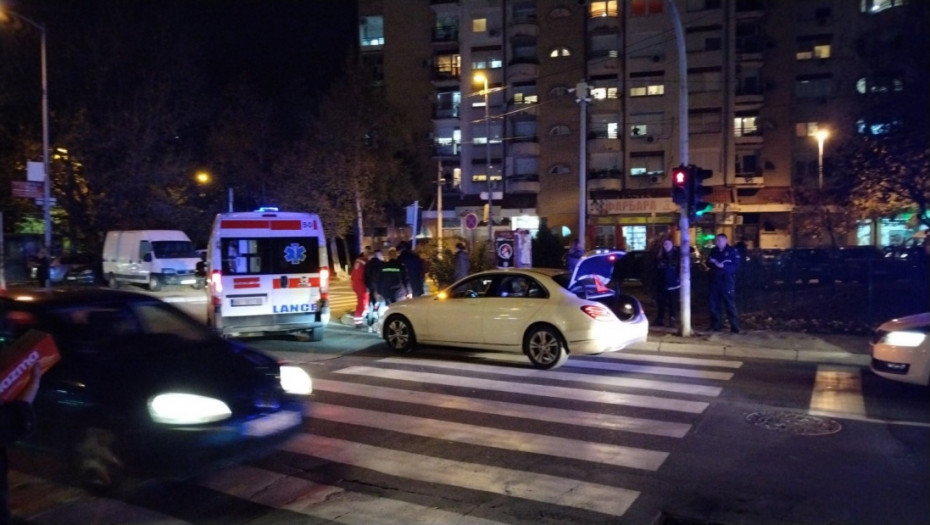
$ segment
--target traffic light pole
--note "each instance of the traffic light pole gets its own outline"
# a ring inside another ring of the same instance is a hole
[[[684,33],[675,0],[671,0],[667,3],[668,9],[675,32],[679,73],[679,113],[678,117],[679,129],[680,162],[682,166],[689,166],[688,98],[687,67]],[[691,321],[691,303],[690,254],[690,231],[688,202],[684,202],[680,209],[679,227],[681,236],[680,247],[680,278],[681,282],[680,293],[680,336],[692,336]]]

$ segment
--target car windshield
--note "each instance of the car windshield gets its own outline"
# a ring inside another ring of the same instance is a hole
[[[191,241],[177,240],[175,241],[156,241],[152,243],[153,248],[156,258],[162,259],[169,258],[197,258],[198,256]]]

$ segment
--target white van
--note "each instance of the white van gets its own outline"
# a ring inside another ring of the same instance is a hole
[[[144,285],[153,291],[157,291],[164,285],[190,285],[196,288],[203,286],[205,280],[197,275],[197,264],[200,260],[189,237],[183,231],[173,230],[133,230],[129,231],[109,231],[106,235],[102,259],[103,275],[111,288],[117,288],[124,283]]]
[[[325,238],[320,218],[316,214],[261,210],[256,212],[221,213],[216,217],[207,249],[206,271],[209,280],[207,314],[208,324],[223,336],[284,332],[309,332],[312,341],[322,341],[325,327],[330,321],[330,311],[328,301],[329,269]]]

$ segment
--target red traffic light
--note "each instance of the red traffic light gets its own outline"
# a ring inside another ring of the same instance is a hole
[[[676,168],[673,172],[672,177],[674,185],[683,187],[687,184],[688,176],[687,169],[683,168]]]

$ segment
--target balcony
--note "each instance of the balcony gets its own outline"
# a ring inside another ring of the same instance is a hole
[[[538,178],[538,174],[534,173],[530,174],[521,174],[511,175],[507,177],[507,193],[529,193],[538,194],[540,190],[540,184]]]
[[[515,157],[532,157],[539,156],[540,152],[540,147],[537,141],[537,137],[535,137],[523,138],[524,137],[514,138],[509,148],[509,155]]]
[[[588,74],[591,76],[608,75],[616,75],[620,68],[619,50],[610,50],[604,50],[590,51],[588,54]]]
[[[620,18],[616,12],[609,16],[605,10],[604,16],[593,16],[588,18],[587,23],[587,31],[592,34],[619,33],[621,27]]]
[[[535,79],[538,77],[539,60],[535,57],[514,57],[508,64],[507,71],[507,80],[511,82],[515,81]]]
[[[458,27],[454,26],[444,26],[440,27],[437,27],[432,30],[432,43],[449,43],[458,42],[459,32]]]
[[[451,107],[440,107],[434,104],[432,118],[435,120],[454,119],[458,119],[460,116],[460,106],[458,105]]]
[[[618,191],[622,189],[622,172],[617,169],[606,169],[602,170],[589,170],[587,184],[588,191],[611,190]]]
[[[532,37],[537,37],[539,33],[539,26],[534,16],[523,16],[525,17],[516,18],[510,22],[510,34],[514,37],[521,37],[525,36]]]
[[[612,134],[604,132],[593,132],[588,134],[587,140],[588,152],[592,154],[601,153],[613,153],[621,151],[621,144],[619,138],[616,134]]]

